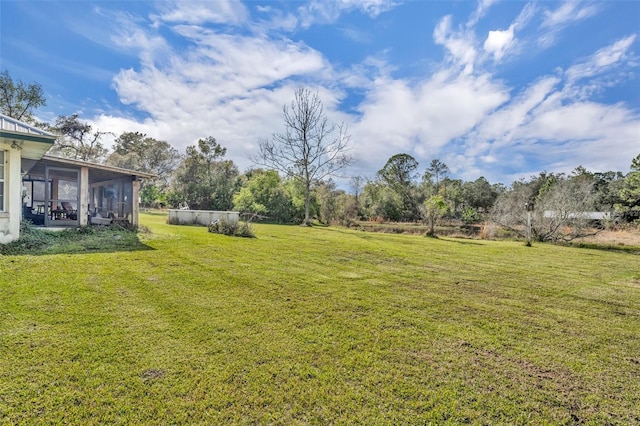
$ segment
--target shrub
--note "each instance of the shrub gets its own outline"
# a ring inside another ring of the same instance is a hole
[[[251,237],[255,237],[253,230],[249,222],[244,221],[242,225],[240,225],[236,222],[229,221],[225,219],[221,219],[215,221],[208,225],[208,232],[215,233],[230,236]]]
[[[7,244],[0,245],[0,254],[7,255],[26,254],[33,250],[38,250],[48,246],[55,241],[55,237],[37,228],[29,221],[22,221],[20,228],[20,238]]]
[[[476,223],[480,220],[480,216],[476,209],[472,207],[465,207],[463,212],[463,216],[462,218],[464,223],[467,224],[471,224]]]
[[[240,226],[238,231],[236,235],[247,238],[254,238],[255,236],[255,232],[254,234],[253,228],[249,222],[243,222]]]

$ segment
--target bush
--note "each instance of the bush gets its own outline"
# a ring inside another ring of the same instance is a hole
[[[478,223],[480,220],[480,216],[476,209],[472,207],[465,207],[462,215],[462,219],[465,224],[471,224]]]
[[[236,235],[247,238],[254,238],[255,234],[251,225],[249,222],[243,222],[243,223],[240,227],[237,234]]]
[[[247,238],[255,237],[253,230],[249,222],[243,222],[242,226],[235,222],[229,221],[225,219],[221,219],[215,221],[208,225],[208,232],[231,236],[249,237]]]
[[[118,227],[99,228],[87,226],[79,228],[71,228],[56,232],[36,227],[29,222],[25,221],[21,223],[20,238],[7,244],[0,244],[0,255],[45,254],[97,252],[98,251],[105,252],[111,251],[132,250],[144,247],[139,241],[136,232]]]
[[[0,245],[0,254],[5,255],[9,255],[26,254],[34,250],[38,250],[47,247],[55,242],[55,236],[50,233],[45,232],[33,226],[31,222],[27,221],[22,221],[20,228],[20,238],[7,244]]]

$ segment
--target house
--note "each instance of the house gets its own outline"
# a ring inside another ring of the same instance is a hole
[[[0,114],[0,244],[12,241],[19,237],[20,221],[27,220],[44,227],[81,227],[89,224],[126,223],[137,228],[139,191],[142,179],[154,179],[154,175],[111,166],[52,156],[45,153],[54,145],[56,136],[27,124]]]

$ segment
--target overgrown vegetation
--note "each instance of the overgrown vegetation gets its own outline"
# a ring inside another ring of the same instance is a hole
[[[640,389],[636,379],[640,374],[638,322],[640,318],[640,262],[637,254],[539,244],[530,249],[517,242],[463,240],[371,233],[340,228],[255,225],[259,239],[239,239],[208,233],[204,227],[170,226],[161,215],[142,215],[141,220],[152,232],[138,236],[149,250],[68,254],[0,256],[0,423],[13,424],[580,424],[639,424]]]
[[[209,232],[219,234],[230,236],[235,236],[251,238],[255,237],[255,234],[251,225],[248,221],[244,221],[241,223],[234,221],[227,220],[223,218],[210,223],[207,228]]]
[[[48,230],[34,226],[27,222],[22,222],[19,239],[8,244],[0,245],[0,255],[35,255],[64,253],[68,254],[92,252],[107,252],[127,250],[138,250],[146,248],[139,240],[137,232],[119,226],[103,227],[87,227],[57,231]]]

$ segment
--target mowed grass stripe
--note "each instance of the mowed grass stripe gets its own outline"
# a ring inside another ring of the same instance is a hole
[[[529,248],[513,242],[473,241],[376,234],[339,229],[256,225],[257,239],[237,239],[207,233],[205,228],[168,226],[161,216],[143,215],[144,222],[153,232],[140,237],[153,250],[72,255],[0,257],[1,350],[8,355],[0,360],[0,419],[9,423],[176,423],[180,424],[245,423],[305,424],[346,423],[386,424],[447,423],[631,423],[639,421],[635,407],[640,403],[638,338],[640,268],[637,255],[542,245]]]

